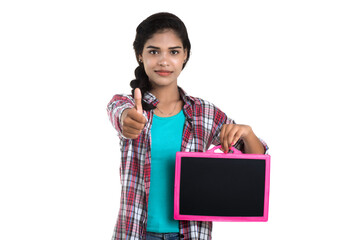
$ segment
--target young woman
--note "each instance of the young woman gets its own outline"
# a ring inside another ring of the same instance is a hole
[[[120,212],[114,232],[113,240],[122,239],[194,239],[199,240],[211,239],[212,222],[182,221],[173,220],[173,199],[175,160],[176,151],[207,151],[210,145],[221,145],[224,152],[228,152],[229,148],[233,146],[246,153],[264,154],[268,147],[259,140],[249,126],[237,124],[212,104],[202,99],[190,96],[178,86],[177,78],[189,60],[191,47],[186,28],[182,21],[174,15],[169,13],[157,13],[147,18],[138,26],[134,43],[134,49],[139,66],[135,70],[136,79],[131,81],[132,95],[115,95],[108,105],[107,110],[111,122],[118,132],[120,138],[121,158],[120,174],[122,187]]]

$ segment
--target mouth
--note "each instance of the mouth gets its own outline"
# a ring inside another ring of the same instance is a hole
[[[172,72],[173,71],[161,70],[155,70],[156,73],[161,76],[169,76]]]

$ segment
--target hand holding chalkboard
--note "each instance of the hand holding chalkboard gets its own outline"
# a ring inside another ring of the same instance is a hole
[[[120,123],[122,127],[122,134],[127,138],[133,139],[137,139],[141,133],[145,125],[146,121],[145,117],[142,115],[143,109],[142,111],[141,96],[141,92],[139,88],[136,88],[134,92],[135,106],[134,108],[124,110],[121,117]]]
[[[237,142],[241,139],[245,144],[245,149],[243,150],[247,153],[258,154],[264,154],[265,150],[263,145],[259,139],[256,136],[251,127],[247,125],[237,124],[224,124],[221,129],[220,136],[220,142],[222,147],[221,150],[225,153],[227,153],[230,148]]]
[[[251,130],[250,126],[245,125],[233,124],[224,124],[222,127],[220,135],[220,142],[222,147],[221,150],[225,153],[227,153],[230,148],[241,138],[245,138],[249,133]]]

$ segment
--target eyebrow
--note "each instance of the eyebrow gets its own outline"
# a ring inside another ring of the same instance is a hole
[[[179,49],[183,48],[180,46],[176,46],[174,47],[170,47],[168,48],[172,50],[173,49],[177,49],[181,48]],[[146,48],[160,49],[161,48],[157,47],[151,45]]]

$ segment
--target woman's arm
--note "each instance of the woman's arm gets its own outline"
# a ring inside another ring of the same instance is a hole
[[[232,119],[228,118],[226,114],[219,109],[214,106],[210,104],[210,107],[208,108],[214,112],[209,111],[209,115],[213,116],[212,133],[211,144],[216,145],[221,144],[222,148],[220,149],[224,152],[228,152],[231,147],[235,147],[236,148],[244,153],[257,154],[267,154],[268,147],[266,143],[257,137],[254,133],[251,127],[247,125],[236,124]]]

